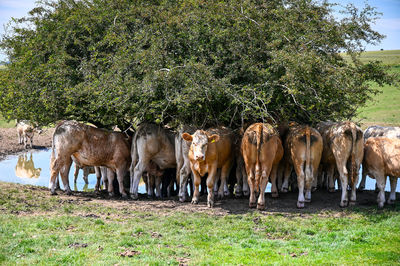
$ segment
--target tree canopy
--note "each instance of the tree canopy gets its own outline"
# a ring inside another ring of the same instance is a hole
[[[247,0],[222,1],[218,0],[157,0],[153,1],[109,0],[60,0],[55,1],[42,1],[24,18],[11,20],[7,35],[2,36],[1,47],[8,55],[10,62],[5,70],[0,71],[0,112],[8,119],[29,119],[45,125],[63,119],[75,119],[106,127],[117,124],[122,127],[146,121],[175,126],[179,124],[191,124],[203,127],[219,125],[238,127],[245,121],[280,120],[292,120],[303,123],[313,123],[323,120],[349,119],[376,91],[370,87],[370,80],[381,84],[394,80],[378,62],[362,64],[357,58],[366,43],[377,43],[384,37],[370,27],[379,14],[370,5],[360,10],[351,5],[341,6],[322,1],[302,0],[271,0],[267,1]],[[344,18],[338,19],[333,16],[334,7],[342,12]],[[352,54],[352,61],[344,60],[340,52]]]

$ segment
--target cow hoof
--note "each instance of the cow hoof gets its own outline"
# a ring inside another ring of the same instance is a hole
[[[213,208],[214,206],[214,202],[212,201],[208,201],[207,205],[208,205],[209,208]]]
[[[340,207],[342,207],[343,208],[348,206],[348,202],[346,199],[345,201],[341,201],[340,203]]]
[[[318,188],[316,187],[312,187],[311,192],[313,192],[317,191]]]
[[[127,200],[128,199],[128,195],[127,194],[123,194],[121,197],[122,199]]]
[[[243,195],[243,193],[241,192],[235,192],[235,197],[237,198],[241,198]]]
[[[304,202],[309,203],[311,202],[311,199],[305,198]]]
[[[381,209],[384,207],[384,202],[378,202],[378,208]]]
[[[247,196],[245,197],[249,196],[250,192],[248,191],[243,191],[244,196]]]
[[[51,196],[57,195],[57,192],[53,191],[52,192],[51,190],[50,195],[53,195]]]
[[[222,193],[218,193],[218,197],[217,197],[219,200],[224,198],[224,194]]]
[[[255,202],[253,203],[250,202],[249,204],[249,208],[256,208],[257,204]]]
[[[272,192],[271,194],[272,198],[276,198],[280,196],[279,195],[278,192]]]
[[[356,205],[356,201],[354,201],[350,200],[348,204],[350,205],[348,206],[355,206]]]
[[[300,208],[301,209],[305,207],[305,203],[303,202],[299,202],[298,200],[297,204],[297,208]]]
[[[335,188],[330,188],[327,190],[331,193],[334,193],[335,192]]]
[[[114,197],[114,192],[110,192],[109,195],[109,197]]]
[[[365,188],[366,187],[359,187],[357,190],[357,192],[363,192]]]
[[[264,210],[265,208],[265,204],[257,204],[257,209],[260,210]]]
[[[136,200],[139,198],[137,193],[134,193],[130,194],[131,199]]]
[[[281,193],[287,193],[288,192],[288,188],[282,188],[281,191]]]
[[[70,190],[66,190],[68,191],[65,191],[65,194],[70,196],[71,194],[72,196],[72,192]]]
[[[198,200],[196,199],[192,199],[191,204],[198,204]]]
[[[187,200],[183,197],[179,197],[179,201],[181,202],[185,202]]]
[[[395,200],[388,199],[387,202],[387,204],[392,205],[395,203]]]

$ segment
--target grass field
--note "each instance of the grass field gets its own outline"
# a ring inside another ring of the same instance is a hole
[[[16,121],[14,120],[9,121],[5,120],[0,114],[0,128],[10,128],[15,127],[16,123]]]
[[[80,196],[50,196],[47,189],[0,182],[0,264],[11,265],[18,264],[29,265],[33,264],[52,265],[66,264],[87,265],[168,265],[230,265],[300,264],[304,265],[325,264],[383,264],[392,265],[400,263],[400,204],[377,211],[375,204],[366,209],[350,208],[343,210],[323,210],[317,213],[261,212],[250,210],[242,214],[213,214],[210,209],[208,213],[196,212],[182,212],[175,209],[148,207],[149,211],[135,209],[134,203],[127,201],[94,200]]]
[[[388,50],[386,51],[367,51],[362,53],[360,57],[360,60],[364,63],[366,63],[370,61],[382,61],[383,64],[388,65],[400,65],[400,50]],[[345,54],[342,54],[344,58],[349,59],[350,57]]]

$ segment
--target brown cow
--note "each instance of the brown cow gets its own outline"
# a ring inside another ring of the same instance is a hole
[[[363,157],[363,145],[364,141],[363,136],[363,131],[355,123],[348,121],[343,122],[320,122],[316,127],[323,137],[324,147],[321,162],[327,170],[327,174],[330,192],[334,191],[334,186],[333,177],[335,166],[339,174],[342,190],[340,206],[345,207],[349,204],[347,192],[348,183],[351,188],[351,192],[350,203],[353,205],[356,201],[356,187],[359,176],[359,170]]]
[[[130,154],[130,141],[125,134],[118,132],[112,132],[102,129],[95,128],[75,121],[64,121],[57,125],[54,132],[53,139],[51,161],[51,174],[49,186],[52,194],[55,194],[56,180],[59,172],[67,194],[71,194],[71,190],[69,186],[68,176],[72,160],[71,156],[74,156],[81,165],[86,166],[105,166],[111,171],[116,172],[119,183],[119,190],[123,197],[127,197],[123,184],[123,178],[130,164],[131,159]],[[108,187],[110,194],[113,191],[112,182],[109,182]]]
[[[265,209],[265,190],[269,179],[272,184],[272,197],[278,197],[278,193],[276,183],[276,178],[278,165],[283,155],[283,147],[278,133],[270,124],[256,123],[247,128],[242,139],[241,148],[242,153],[248,178],[248,182],[250,189],[250,196],[249,207],[252,208],[256,206],[256,197],[255,193],[259,192],[259,196],[257,204],[258,209]]]
[[[140,179],[144,173],[149,171],[152,167],[150,162],[153,162],[161,171],[170,168],[176,168],[176,163],[174,141],[174,134],[171,132],[159,126],[152,124],[143,124],[138,127],[133,140],[131,152],[132,160],[130,168],[130,194],[132,199],[138,199],[138,188]]]
[[[297,176],[297,182],[299,191],[297,205],[298,208],[304,208],[304,202],[311,202],[311,188],[314,181],[317,177],[319,164],[321,159],[323,144],[322,137],[319,132],[315,129],[305,125],[295,125],[289,129],[288,133],[285,140],[284,173],[284,181],[282,185],[282,192],[288,192],[288,182],[293,166]],[[305,198],[304,195],[304,186],[305,188]]]
[[[396,192],[397,178],[400,177],[400,139],[395,138],[373,137],[367,140],[364,147],[364,153],[363,168],[369,176],[376,179],[376,182],[379,192],[377,197],[378,207],[383,208],[385,201],[385,194],[386,176],[390,177],[391,192],[387,204],[394,204],[396,197]]]
[[[33,148],[33,138],[35,133],[41,134],[42,130],[38,127],[32,123],[26,120],[23,120],[17,123],[17,129],[19,141],[19,145],[20,144],[24,143],[24,147],[27,148],[28,146],[28,138],[30,141],[30,148]]]
[[[226,186],[226,180],[232,167],[233,159],[233,138],[231,130],[224,128],[215,128],[217,129],[202,130],[198,130],[192,135],[186,132],[181,135],[183,139],[191,143],[188,155],[190,162],[190,166],[194,179],[195,190],[192,199],[192,204],[197,204],[199,200],[199,186],[201,181],[201,177],[208,173],[207,181],[208,195],[208,207],[214,207],[214,197],[213,188],[219,171],[220,173],[221,184],[218,193],[218,197],[221,198],[224,196],[224,189]]]

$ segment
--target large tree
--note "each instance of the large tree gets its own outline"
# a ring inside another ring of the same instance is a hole
[[[378,13],[368,5],[361,11],[350,5],[344,7],[326,2],[306,0],[270,0],[266,1],[246,0],[225,1],[209,0],[160,0],[156,1],[104,0],[59,0],[41,2],[27,17],[10,21],[9,32],[2,37],[1,46],[8,54],[10,63],[0,74],[0,110],[6,118],[30,119],[45,125],[61,119],[76,119],[107,127],[117,124],[123,127],[145,121],[174,125],[188,123],[203,127],[217,125],[240,126],[243,121],[282,119],[310,123],[329,119],[333,120],[348,119],[376,92],[370,86],[370,81],[389,82],[394,80],[378,62],[363,64],[357,59],[365,44],[378,42],[384,37],[370,28]],[[344,60],[340,52],[348,52],[352,57],[351,61]],[[333,16],[334,9],[344,17],[340,20]]]

